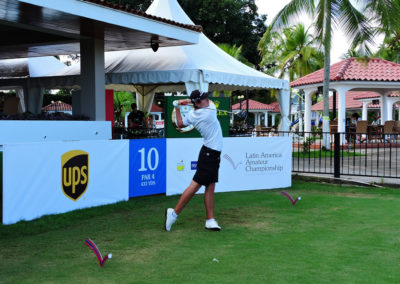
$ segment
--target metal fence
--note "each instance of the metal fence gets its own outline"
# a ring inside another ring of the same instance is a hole
[[[113,127],[112,130],[112,139],[134,139],[155,138],[162,138],[165,136],[164,129],[148,128],[133,128],[117,127]]]
[[[292,171],[302,173],[331,174],[338,178],[341,175],[364,176],[388,178],[400,178],[400,135],[397,133],[376,133],[372,136],[371,133],[357,133],[353,132],[339,133],[305,132],[300,132],[296,133],[290,132],[268,131],[256,131],[252,129],[230,129],[230,137],[291,136],[293,141],[292,164]],[[164,129],[139,129],[113,128],[113,139],[129,139],[152,138],[160,138],[165,137]]]
[[[293,139],[293,172],[316,173],[332,174],[337,177],[341,175],[364,176],[394,178],[400,178],[400,139],[399,135],[394,133],[372,135],[365,133],[357,133],[353,132],[345,133],[292,133]],[[323,136],[327,136],[328,142],[324,143]]]

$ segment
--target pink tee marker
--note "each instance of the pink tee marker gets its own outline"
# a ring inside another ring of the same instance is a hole
[[[85,242],[85,243],[95,254],[99,262],[100,267],[104,267],[103,266],[107,259],[111,259],[112,258],[112,254],[110,253],[103,258],[99,250],[95,244],[91,239],[87,239]]]
[[[290,200],[293,205],[295,205],[297,201],[301,200],[301,197],[300,196],[298,197],[294,200],[293,199],[291,196],[291,195],[284,191],[281,191],[281,194],[285,196]]]

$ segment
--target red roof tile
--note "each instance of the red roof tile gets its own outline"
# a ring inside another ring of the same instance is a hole
[[[179,23],[171,20],[148,14],[144,13],[144,12],[133,9],[128,6],[125,6],[113,3],[103,0],[83,0],[83,1],[92,3],[96,4],[113,9],[119,10],[136,15],[167,23],[173,25],[198,32],[202,32],[203,31],[202,26],[198,25],[191,25]]]
[[[380,94],[372,92],[368,92],[371,93],[367,96],[362,96],[364,95],[357,96],[354,98],[355,100],[372,99],[378,99],[380,98]],[[388,97],[400,97],[400,92],[396,91],[389,93]]]
[[[159,106],[155,104],[152,104],[151,111],[149,112],[163,112],[163,108],[162,108]]]
[[[362,107],[362,102],[359,98],[370,98],[375,96],[376,95],[380,96],[379,95],[378,93],[372,92],[349,91],[348,91],[346,94],[346,109],[361,109]],[[323,109],[323,100],[321,100],[321,101],[313,105],[311,108],[312,111],[322,111]],[[329,96],[329,109],[332,110],[333,108],[333,96]],[[338,96],[336,96],[336,109],[338,109]],[[376,108],[376,106],[374,105],[369,105],[368,108]]]
[[[271,112],[276,113],[280,113],[280,109],[279,104],[278,102],[274,102],[268,105],[271,106],[273,108]]]
[[[265,110],[272,111],[274,108],[275,107],[270,105],[272,104],[264,104],[260,102],[249,99],[249,110]],[[237,103],[233,105],[232,106],[232,110],[238,110],[240,109],[240,105],[241,104]],[[246,100],[241,101],[242,109],[246,109]]]
[[[72,111],[72,106],[63,102],[59,101],[55,102],[54,102],[42,108],[43,111]]]
[[[348,58],[332,65],[330,71],[330,81],[392,81],[400,82],[400,64],[377,58],[373,58],[368,61],[368,63],[354,58]],[[291,87],[301,86],[306,85],[319,83],[323,83],[324,70],[321,69],[298,79],[290,83]]]

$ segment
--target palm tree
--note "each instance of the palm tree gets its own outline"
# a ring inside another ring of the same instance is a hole
[[[353,48],[358,47],[364,47],[365,52],[370,52],[366,45],[373,42],[374,33],[370,23],[374,21],[381,24],[385,32],[388,32],[395,27],[399,25],[398,15],[400,10],[399,5],[399,0],[361,0],[357,2],[362,5],[363,11],[359,10],[348,0],[292,0],[279,12],[273,20],[270,28],[266,32],[288,25],[291,18],[305,12],[315,18],[315,28],[317,37],[324,47],[324,70],[323,93],[324,104],[323,117],[323,132],[329,132],[329,85],[330,63],[330,56],[332,29],[333,24],[343,29],[349,38]],[[324,136],[324,147],[329,148],[328,136]]]
[[[118,92],[114,92],[114,99],[113,97],[114,103],[114,120],[117,126],[119,126],[123,125],[123,121],[124,117],[126,111],[130,111],[131,109],[131,105],[134,101],[132,93],[128,92],[116,91]]]
[[[258,46],[258,48],[262,56],[262,60],[259,66],[263,69],[266,69],[265,72],[271,75],[278,74],[278,78],[282,78],[288,76],[290,81],[308,74],[323,67],[323,54],[315,45],[315,40],[309,32],[309,29],[305,29],[304,24],[299,24],[295,26],[283,29],[282,34],[277,32],[265,33]],[[302,109],[301,104],[302,96],[300,93],[299,108]],[[300,121],[302,121],[301,113],[300,115]]]
[[[228,54],[234,58],[251,67],[253,67],[253,66],[242,54],[242,45],[238,47],[237,47],[235,43],[233,46],[229,44],[223,43],[222,44],[218,44],[218,48],[219,47]]]
[[[400,29],[398,30],[394,30],[391,34],[387,34],[384,40],[379,49],[374,55],[374,57],[378,57],[386,60],[391,61],[398,63],[400,63]]]
[[[282,34],[275,32],[268,34],[264,34],[264,37],[260,41],[258,48],[262,56],[262,60],[259,66],[263,69],[266,69],[266,73],[273,75],[278,72],[278,77],[283,78],[286,74],[292,82],[295,78],[301,77],[323,67],[322,53],[315,45],[315,40],[309,32],[309,29],[305,29],[304,24],[299,24],[295,26],[283,29]]]

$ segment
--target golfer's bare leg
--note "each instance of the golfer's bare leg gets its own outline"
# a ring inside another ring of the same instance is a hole
[[[205,204],[207,220],[214,218],[214,197],[215,183],[212,183],[206,187],[204,195],[204,204]]]
[[[196,182],[192,180],[190,184],[187,188],[182,194],[174,210],[176,214],[180,214],[180,213],[186,205],[191,199],[196,192],[200,189],[201,185]]]

